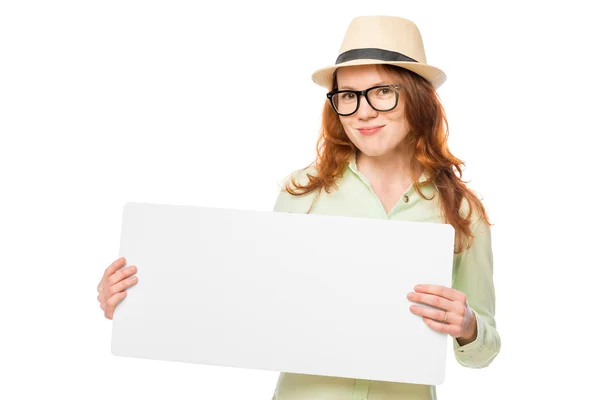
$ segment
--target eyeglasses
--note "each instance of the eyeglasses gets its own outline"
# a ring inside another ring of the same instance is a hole
[[[401,85],[380,85],[362,91],[354,90],[334,90],[326,94],[332,106],[338,115],[343,116],[348,116],[354,114],[358,109],[360,105],[360,97],[364,96],[368,103],[374,110],[382,112],[390,111],[396,107],[398,103],[398,91]]]

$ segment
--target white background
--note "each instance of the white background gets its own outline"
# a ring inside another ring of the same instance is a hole
[[[497,297],[497,325],[503,348],[490,367],[478,370],[461,367],[450,354],[446,382],[438,388],[439,399],[578,398],[595,389],[599,309],[596,300],[600,265],[598,258],[598,117],[598,23],[590,2],[462,2],[398,1],[230,2],[120,1],[3,2],[0,8],[0,168],[1,358],[4,369],[0,398],[126,399],[135,398],[222,399],[271,399],[278,372],[113,357],[110,351],[111,321],[105,319],[96,298],[96,287],[105,269],[118,255],[122,206],[129,201],[271,210],[278,192],[276,182],[291,171],[305,167],[313,160],[325,90],[311,82],[312,71],[335,62],[347,24],[357,15],[398,15],[415,21],[422,32],[429,63],[445,70],[449,80],[438,90],[450,121],[450,151],[466,163],[464,179],[481,196],[491,218]],[[233,92],[242,102],[228,103]]]

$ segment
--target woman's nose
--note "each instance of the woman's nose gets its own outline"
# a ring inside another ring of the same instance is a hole
[[[359,107],[357,111],[357,116],[362,119],[368,118],[372,118],[376,116],[378,112],[374,109],[373,109],[364,96],[361,96],[359,104]]]

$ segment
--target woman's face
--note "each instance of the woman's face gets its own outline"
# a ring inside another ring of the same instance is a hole
[[[380,112],[372,108],[363,96],[361,96],[358,110],[350,116],[339,116],[342,125],[349,138],[364,155],[371,157],[385,156],[402,151],[401,143],[408,133],[410,129],[404,114],[404,100],[400,91],[397,105],[392,111]],[[375,86],[389,84],[397,84],[384,71],[380,72],[375,65],[343,67],[337,70],[337,84],[338,90],[348,89],[357,90],[364,90]]]

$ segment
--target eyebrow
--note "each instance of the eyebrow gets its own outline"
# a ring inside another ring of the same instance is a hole
[[[358,90],[350,86],[340,86],[339,85],[338,90]],[[386,85],[389,85],[389,83],[381,82],[380,82],[373,84],[371,87]]]

